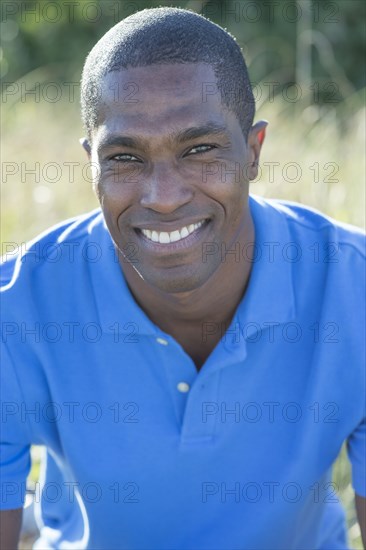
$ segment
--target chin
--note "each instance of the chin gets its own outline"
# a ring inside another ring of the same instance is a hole
[[[199,288],[207,281],[208,277],[204,277],[196,275],[189,275],[184,277],[180,276],[162,277],[160,276],[156,278],[151,276],[151,274],[147,277],[140,273],[139,273],[146,283],[147,283],[152,287],[157,289],[163,292],[172,294],[185,293],[193,291]]]

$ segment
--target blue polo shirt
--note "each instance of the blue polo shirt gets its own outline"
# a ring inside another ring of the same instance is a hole
[[[249,202],[255,225],[254,257],[249,286],[228,329],[206,322],[202,324],[202,339],[207,339],[221,329],[221,339],[199,372],[180,344],[151,321],[135,301],[124,278],[100,210],[67,221],[48,230],[3,264],[1,490],[1,509],[17,508],[24,504],[25,481],[30,469],[30,444],[45,445],[45,458],[35,497],[42,536],[34,548],[50,548],[151,550],[348,549],[344,514],[337,487],[331,482],[331,470],[343,443],[347,441],[354,490],[365,498],[365,352],[363,340],[365,324],[365,240],[362,232],[295,203],[251,197]],[[230,253],[249,256],[248,250],[234,248]]]

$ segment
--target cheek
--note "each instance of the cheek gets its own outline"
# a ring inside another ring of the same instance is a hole
[[[238,182],[234,179],[225,183],[221,183],[217,186],[215,194],[215,199],[220,203],[224,210],[225,222],[226,227],[231,229],[236,230],[243,220],[248,204],[249,185],[245,182]]]
[[[249,186],[246,182],[240,181],[235,176],[231,177],[227,174],[226,177],[222,178],[211,179],[205,183],[201,188],[204,193],[227,210],[231,212],[241,211],[245,205],[247,200],[249,190]]]
[[[123,210],[138,200],[136,183],[131,182],[129,183],[118,180],[113,175],[111,176],[101,178],[97,185],[96,189],[97,195],[101,203],[106,207],[110,209],[119,211]]]
[[[100,160],[97,155],[92,155],[90,165],[90,169],[93,181],[93,184],[98,194],[114,196],[118,195],[122,189],[127,189],[132,186],[137,184],[139,180],[141,180],[139,168],[137,164],[125,164],[104,160]]]
[[[203,163],[201,169],[201,179],[203,185],[211,185],[220,193],[231,192],[235,192],[235,189],[248,183],[249,179],[250,165],[246,160],[246,155],[242,161],[239,157],[220,159],[211,163]]]

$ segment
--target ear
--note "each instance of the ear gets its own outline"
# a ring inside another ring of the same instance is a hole
[[[87,154],[89,159],[90,159],[91,153],[91,147],[89,142],[87,138],[84,137],[79,139],[79,142],[85,150]]]
[[[248,162],[248,167],[247,174],[250,181],[255,179],[258,174],[258,168],[259,158],[263,142],[264,142],[268,122],[264,120],[261,120],[254,125],[251,129],[248,136],[248,153],[249,157]]]

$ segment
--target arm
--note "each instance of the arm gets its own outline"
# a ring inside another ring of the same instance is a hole
[[[22,522],[22,507],[17,509],[7,510],[0,511],[0,548],[3,550],[13,550],[18,548],[19,539],[21,526]]]
[[[366,498],[355,494],[356,508],[357,516],[360,527],[363,545],[365,548],[366,546]]]

